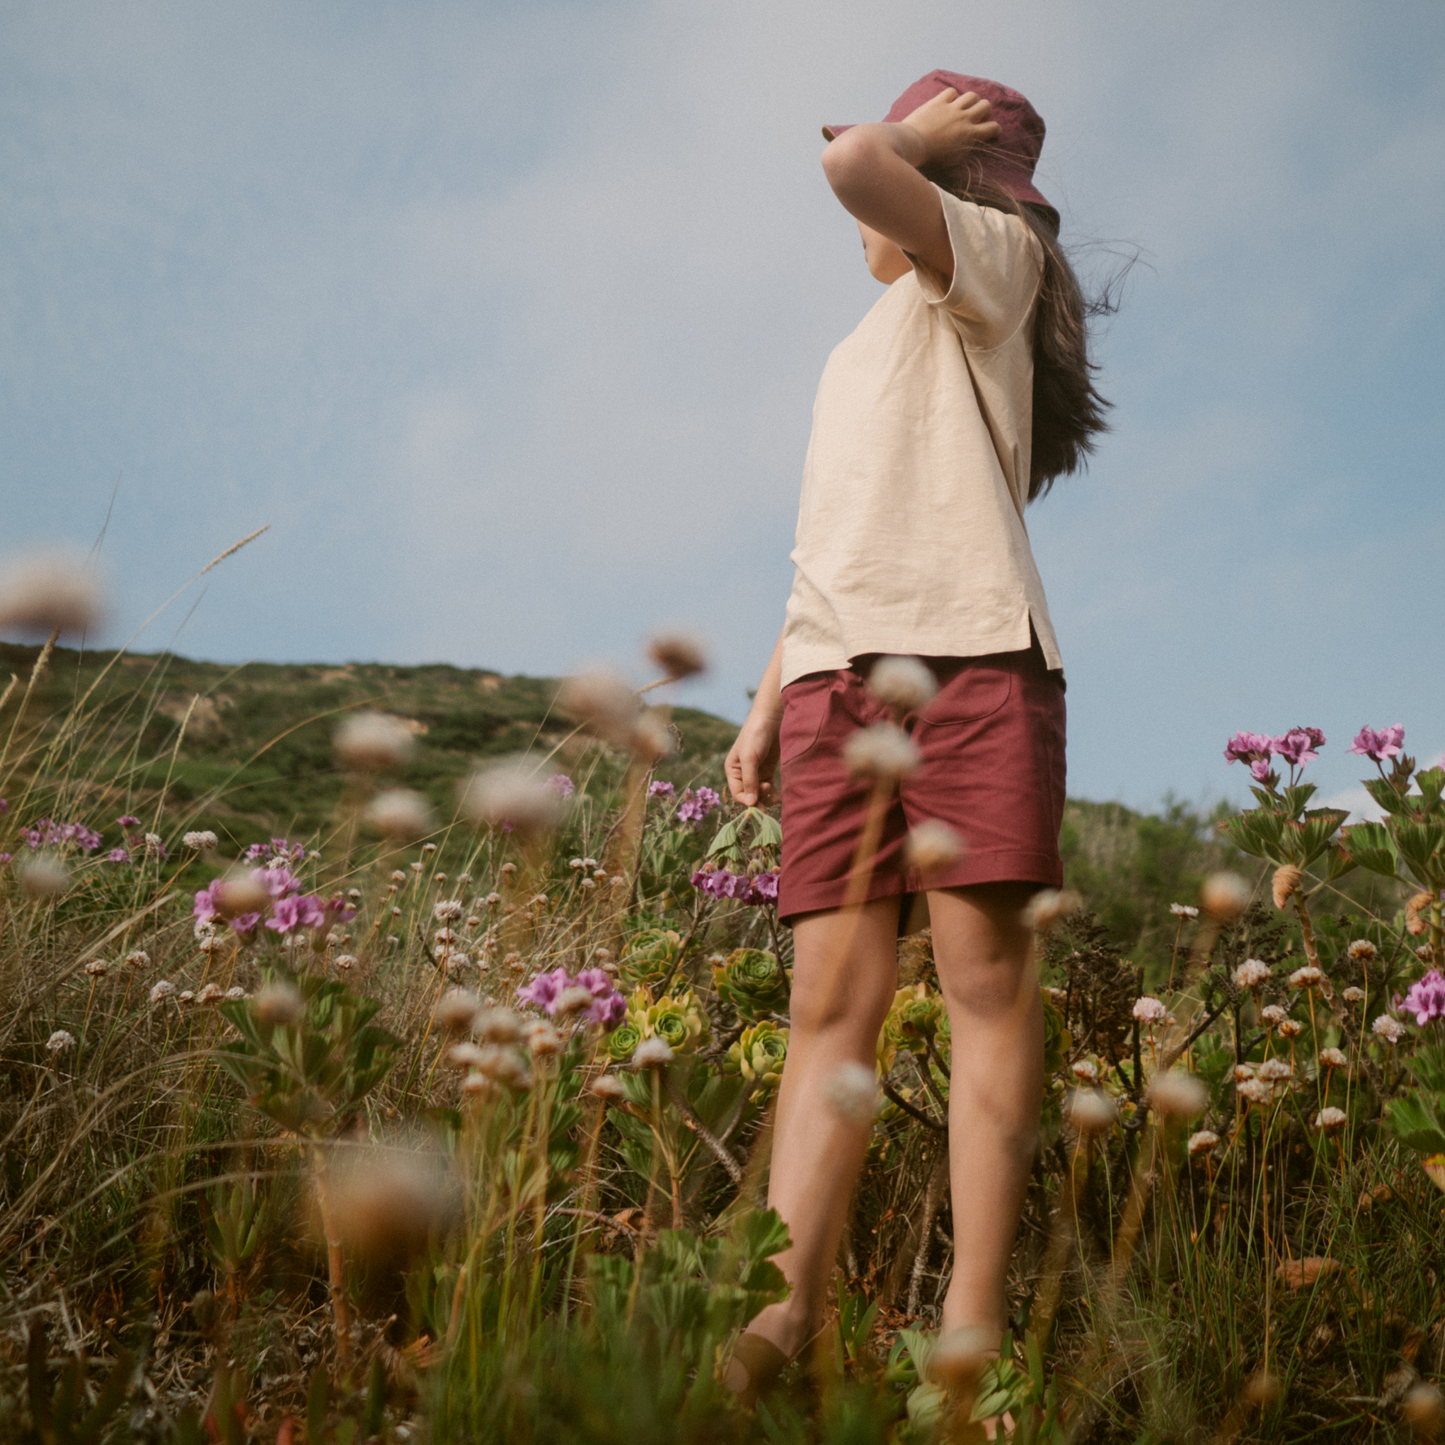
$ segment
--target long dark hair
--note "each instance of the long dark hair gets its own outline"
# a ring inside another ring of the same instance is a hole
[[[1055,213],[1032,203],[1022,203],[982,173],[977,161],[942,174],[925,167],[923,174],[960,199],[1019,216],[1039,240],[1045,261],[1033,324],[1033,372],[1032,441],[1028,501],[1047,494],[1057,477],[1082,470],[1099,434],[1109,428],[1104,415],[1111,405],[1093,385],[1097,367],[1089,358],[1089,318],[1117,310],[1117,284],[1109,284],[1097,298],[1087,298],[1060,243]]]

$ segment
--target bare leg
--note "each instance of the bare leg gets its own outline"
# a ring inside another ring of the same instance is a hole
[[[860,914],[835,912],[809,915],[795,924],[789,1047],[779,1091],[772,1146],[768,1201],[788,1225],[793,1244],[776,1260],[792,1287],[790,1298],[759,1313],[748,1329],[773,1341],[788,1357],[796,1354],[819,1329],[827,1288],[837,1254],[852,1189],[865,1155],[869,1130],[840,1118],[827,1099],[828,1084],[840,1065],[850,1060],[873,1068],[879,1031],[897,988],[896,938],[899,901],[896,897],[866,904]]]
[[[943,1304],[943,1329],[984,1325],[1002,1332],[1006,1324],[1005,1281],[1037,1138],[1043,1087],[1043,1013],[1032,956],[1032,935],[1019,914],[1036,886],[1009,882],[929,893],[929,904],[936,962],[951,1029],[950,1166],[955,1247],[954,1273]]]

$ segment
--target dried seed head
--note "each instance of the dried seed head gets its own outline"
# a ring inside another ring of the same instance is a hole
[[[447,1049],[446,1057],[452,1065],[462,1068],[472,1068],[481,1064],[486,1057],[483,1049],[477,1045],[469,1042],[460,1042]]]
[[[1347,1121],[1347,1114],[1342,1110],[1333,1106],[1327,1106],[1319,1111],[1315,1117],[1315,1127],[1325,1132],[1333,1132],[1341,1128]]]
[[[565,808],[563,798],[538,775],[535,768],[522,759],[512,759],[475,773],[462,787],[460,804],[462,814],[477,826],[508,827],[526,836],[543,836],[555,829],[562,819]]]
[[[66,1030],[57,1030],[50,1035],[45,1046],[48,1052],[55,1055],[74,1048],[76,1044],[75,1037]]]
[[[704,649],[696,638],[684,632],[663,632],[654,636],[648,644],[647,652],[650,659],[672,679],[682,679],[705,671],[708,664]]]
[[[442,900],[435,903],[433,907],[433,917],[439,923],[446,924],[460,920],[466,912],[463,902],[459,900]]]
[[[1341,996],[1343,1000],[1352,1004],[1364,1002],[1367,996],[1364,990],[1356,986],[1349,986],[1343,990]]]
[[[1427,890],[1414,894],[1406,903],[1406,929],[1411,934],[1417,936],[1425,932],[1428,922],[1424,914],[1432,905],[1438,902],[1437,895]]]
[[[124,960],[127,966],[134,968],[148,967],[150,963],[150,957],[145,951],[137,949],[127,953]]]
[[[605,1101],[614,1103],[621,1102],[625,1097],[625,1088],[622,1082],[615,1074],[604,1074],[593,1080],[589,1087],[591,1092]]]
[[[673,1052],[666,1040],[657,1035],[652,1035],[640,1042],[634,1053],[632,1061],[636,1068],[651,1068],[663,1066],[672,1060]]]
[[[1166,1119],[1185,1120],[1196,1118],[1203,1112],[1208,1102],[1208,1090],[1204,1082],[1194,1075],[1181,1070],[1174,1070],[1155,1077],[1150,1087],[1150,1100],[1156,1112]]]
[[[893,655],[881,658],[872,669],[868,678],[868,687],[879,700],[892,708],[897,716],[923,708],[937,693],[937,682],[929,668],[918,657]]]
[[[19,868],[20,886],[27,895],[39,901],[54,899],[65,893],[70,885],[71,879],[70,871],[61,860],[50,855],[40,854],[27,859]]]
[[[166,999],[175,996],[176,992],[175,986],[168,980],[163,979],[154,984],[149,993],[149,1000],[153,1003],[162,1002]]]
[[[1235,1065],[1231,1075],[1237,1083],[1253,1079],[1255,1075],[1254,1065],[1246,1063]]]
[[[1237,987],[1252,990],[1257,989],[1270,980],[1273,975],[1269,965],[1258,959],[1246,959],[1234,970],[1233,979]]]
[[[1135,1001],[1132,1010],[1132,1017],[1147,1026],[1153,1026],[1161,1024],[1167,1020],[1168,1010],[1161,1000],[1150,996],[1142,996]]]
[[[1290,1064],[1281,1058],[1268,1058],[1256,1066],[1256,1079],[1271,1083],[1282,1083],[1292,1078],[1293,1070]]]
[[[1279,1396],[1279,1386],[1277,1378],[1262,1370],[1253,1374],[1243,1387],[1242,1396],[1246,1403],[1259,1407],[1266,1407],[1274,1402]]]
[[[1191,1157],[1201,1153],[1210,1153],[1217,1147],[1220,1141],[1220,1135],[1208,1129],[1195,1132],[1189,1138],[1187,1147],[1188,1153]]]
[[[920,759],[917,747],[903,730],[892,723],[882,722],[854,732],[844,746],[844,759],[851,776],[885,780],[896,780],[905,777],[915,769]]]
[[[1276,869],[1272,879],[1272,898],[1277,909],[1284,909],[1290,898],[1299,888],[1304,873],[1297,865],[1285,864]]]
[[[964,855],[966,847],[962,838],[954,829],[940,820],[927,820],[920,823],[909,832],[905,852],[905,861],[924,875],[940,872],[958,862]]]
[[[1025,926],[1037,932],[1047,932],[1062,918],[1080,910],[1084,906],[1081,897],[1072,890],[1043,889],[1033,895],[1025,906],[1021,915]]]
[[[37,552],[11,560],[0,577],[0,627],[45,635],[57,630],[64,634],[85,634],[102,622],[100,585],[74,557],[58,552]]]
[[[218,836],[210,830],[200,830],[184,833],[182,840],[183,846],[194,851],[213,851],[218,845]]]
[[[283,981],[274,981],[266,984],[257,992],[252,1001],[252,1012],[263,1022],[278,1026],[292,1025],[299,1021],[304,1011],[304,1002],[298,991],[291,985]]]
[[[228,919],[251,913],[265,912],[271,905],[271,896],[265,884],[259,880],[252,878],[250,872],[238,870],[226,875],[220,882],[213,895],[217,912],[222,917]]]
[[[590,1008],[594,1001],[594,996],[589,988],[579,986],[572,986],[559,991],[553,1005],[554,1015],[566,1018]]]
[[[397,839],[414,839],[433,831],[437,825],[430,804],[423,794],[407,789],[388,789],[377,794],[370,802],[364,812],[364,820],[369,826],[387,837]]]
[[[1260,1010],[1260,1021],[1272,1030],[1277,1028],[1287,1020],[1288,1016],[1287,1010],[1279,1005],[1268,1005]]]
[[[1211,875],[1206,879],[1201,891],[1201,904],[1207,912],[1219,922],[1228,922],[1240,916],[1248,905],[1250,894],[1249,884],[1237,874],[1226,870]]]
[[[1311,965],[1307,965],[1294,971],[1289,977],[1289,984],[1296,989],[1313,989],[1319,985],[1323,977],[1321,969]]]
[[[1198,917],[1200,911],[1198,907],[1173,902],[1170,906],[1171,915],[1184,919],[1194,919]]]
[[[1398,1043],[1404,1036],[1406,1031],[1404,1025],[1398,1020],[1386,1014],[1376,1018],[1372,1025],[1372,1030],[1377,1036],[1382,1038],[1391,1044]]]
[[[360,770],[376,770],[403,765],[412,759],[416,751],[416,741],[413,729],[406,721],[391,715],[374,711],[362,711],[345,718],[335,730],[333,741],[337,753],[348,766]]]
[[[564,680],[556,698],[561,708],[596,735],[619,747],[627,747],[641,708],[637,694],[614,672],[599,669],[575,675]]]
[[[1248,1102],[1262,1106],[1268,1103],[1274,1094],[1271,1084],[1257,1078],[1251,1078],[1236,1085],[1238,1095]]]
[[[104,959],[93,959],[85,965],[84,972],[91,977],[103,977],[108,973],[109,965]]]
[[[524,1032],[526,1046],[535,1058],[550,1057],[560,1053],[563,1043],[561,1036],[553,1025],[545,1020],[533,1020],[525,1026]]]
[[[1117,1106],[1109,1096],[1096,1089],[1077,1089],[1069,1097],[1066,1104],[1066,1115],[1070,1124],[1079,1134],[1088,1135],[1102,1132],[1112,1126],[1118,1118]]]
[[[224,992],[219,985],[213,982],[207,982],[196,992],[196,1002],[203,1005],[218,1001],[224,997]]]
[[[1291,1018],[1286,1018],[1278,1024],[1277,1031],[1280,1037],[1287,1040],[1297,1037],[1303,1030],[1304,1026],[1302,1022]]]
[[[472,1027],[475,1036],[491,1044],[514,1044],[522,1039],[522,1020],[513,1010],[503,1007],[483,1009],[475,1018]]]
[[[1070,1067],[1070,1071],[1081,1083],[1097,1087],[1100,1081],[1100,1073],[1096,1064],[1088,1060],[1081,1060],[1073,1063]]]
[[[445,1033],[465,1033],[474,1026],[480,1007],[480,1002],[475,994],[461,989],[454,989],[445,994],[438,1003],[433,1015],[433,1026]]]
[[[1370,940],[1361,938],[1353,941],[1348,947],[1347,952],[1349,957],[1357,962],[1368,963],[1374,960],[1377,956],[1377,950],[1375,946]]]
[[[826,1099],[831,1108],[842,1118],[852,1124],[863,1126],[871,1124],[878,1108],[879,1089],[874,1069],[855,1061],[847,1061],[837,1067],[826,1082]]]
[[[481,1056],[476,1062],[477,1071],[496,1083],[520,1092],[530,1087],[531,1079],[525,1062],[513,1047],[489,1044],[480,1051]]]

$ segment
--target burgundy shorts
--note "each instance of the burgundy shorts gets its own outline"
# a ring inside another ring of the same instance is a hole
[[[887,816],[867,895],[870,899],[919,891],[922,882],[902,862],[908,828],[932,818],[953,826],[967,844],[964,856],[952,867],[929,876],[928,887],[936,889],[1017,880],[1058,888],[1064,878],[1058,844],[1065,799],[1065,701],[1062,674],[1049,672],[1036,642],[1030,650],[969,658],[924,658],[939,682],[938,694],[918,713],[908,713],[903,723],[921,752],[921,763],[902,783]],[[778,913],[784,917],[840,908],[873,785],[849,778],[842,749],[853,732],[890,716],[865,685],[870,658],[847,669],[806,675],[784,687],[780,745],[783,840]]]

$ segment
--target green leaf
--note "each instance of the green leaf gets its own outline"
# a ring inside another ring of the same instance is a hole
[[[1398,859],[1388,830],[1380,823],[1366,822],[1353,825],[1343,831],[1342,841],[1350,856],[1358,866],[1387,877],[1395,877],[1398,871]]]
[[[1415,774],[1415,781],[1420,790],[1423,803],[1427,809],[1434,809],[1440,802],[1442,793],[1445,793],[1445,767],[1437,766]]]
[[[1420,882],[1427,885],[1431,884],[1431,863],[1445,836],[1445,821],[1397,821],[1392,829],[1399,854]]]

